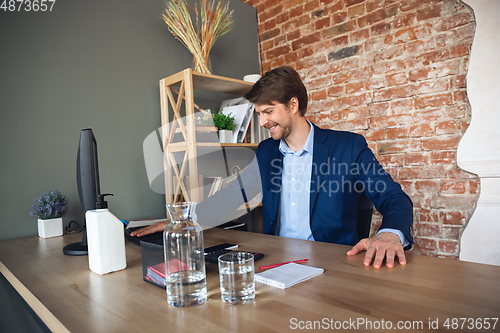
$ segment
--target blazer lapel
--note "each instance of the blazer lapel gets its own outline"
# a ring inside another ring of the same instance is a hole
[[[313,124],[314,128],[314,137],[313,160],[313,164],[311,176],[311,183],[310,206],[310,214],[311,218],[316,199],[318,194],[318,190],[322,188],[321,184],[323,176],[329,170],[319,170],[319,166],[320,167],[328,169],[328,165],[327,160],[329,152],[329,145],[323,143],[326,141],[326,137],[323,133],[323,130]]]
[[[279,139],[276,142],[276,148],[272,151],[274,151],[273,161],[277,161],[272,163],[272,167],[271,171],[274,173],[269,176],[271,176],[272,202],[273,206],[271,207],[275,207],[275,212],[274,222],[278,221],[278,217],[280,209],[280,197],[282,189],[282,183],[283,161],[283,154],[279,150]]]

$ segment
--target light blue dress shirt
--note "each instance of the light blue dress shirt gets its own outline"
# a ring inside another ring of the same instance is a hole
[[[289,148],[285,141],[281,139],[279,147],[280,152],[284,155],[283,160],[281,203],[280,236],[309,240],[314,240],[310,226],[310,217],[309,213],[310,205],[310,195],[311,175],[313,155],[313,147],[314,129],[309,121],[310,131],[304,147],[296,152]]]
[[[307,240],[314,240],[310,226],[310,195],[311,175],[313,155],[314,128],[308,120],[310,131],[304,147],[296,152],[289,148],[285,141],[281,138],[279,148],[283,156],[282,189],[281,193],[280,208],[281,213],[280,222],[280,236]],[[409,242],[400,230],[385,228],[377,232],[392,232],[399,236],[403,247],[409,245]]]

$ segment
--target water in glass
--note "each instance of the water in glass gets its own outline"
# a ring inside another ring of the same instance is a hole
[[[253,301],[255,297],[254,270],[254,259],[252,253],[237,251],[219,256],[219,272],[221,295],[223,301],[230,304],[245,304]]]

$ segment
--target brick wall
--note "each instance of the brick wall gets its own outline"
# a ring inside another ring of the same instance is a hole
[[[261,66],[263,72],[285,64],[293,67],[299,72],[309,92],[310,104],[306,117],[321,127],[357,132],[364,135],[380,162],[412,198],[414,205],[415,253],[443,257],[458,258],[460,236],[474,210],[479,194],[479,178],[458,168],[456,158],[458,144],[470,122],[471,114],[466,92],[466,76],[470,51],[475,31],[473,11],[460,1],[440,0],[241,0],[257,8],[259,27]],[[375,228],[380,224],[381,217],[375,214],[373,222]]]

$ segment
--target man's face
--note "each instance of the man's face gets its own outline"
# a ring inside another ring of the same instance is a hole
[[[275,102],[272,104],[255,104],[255,109],[259,116],[259,125],[268,129],[271,136],[274,140],[286,139],[291,132],[292,128],[292,115],[289,109],[285,105],[280,103]]]

